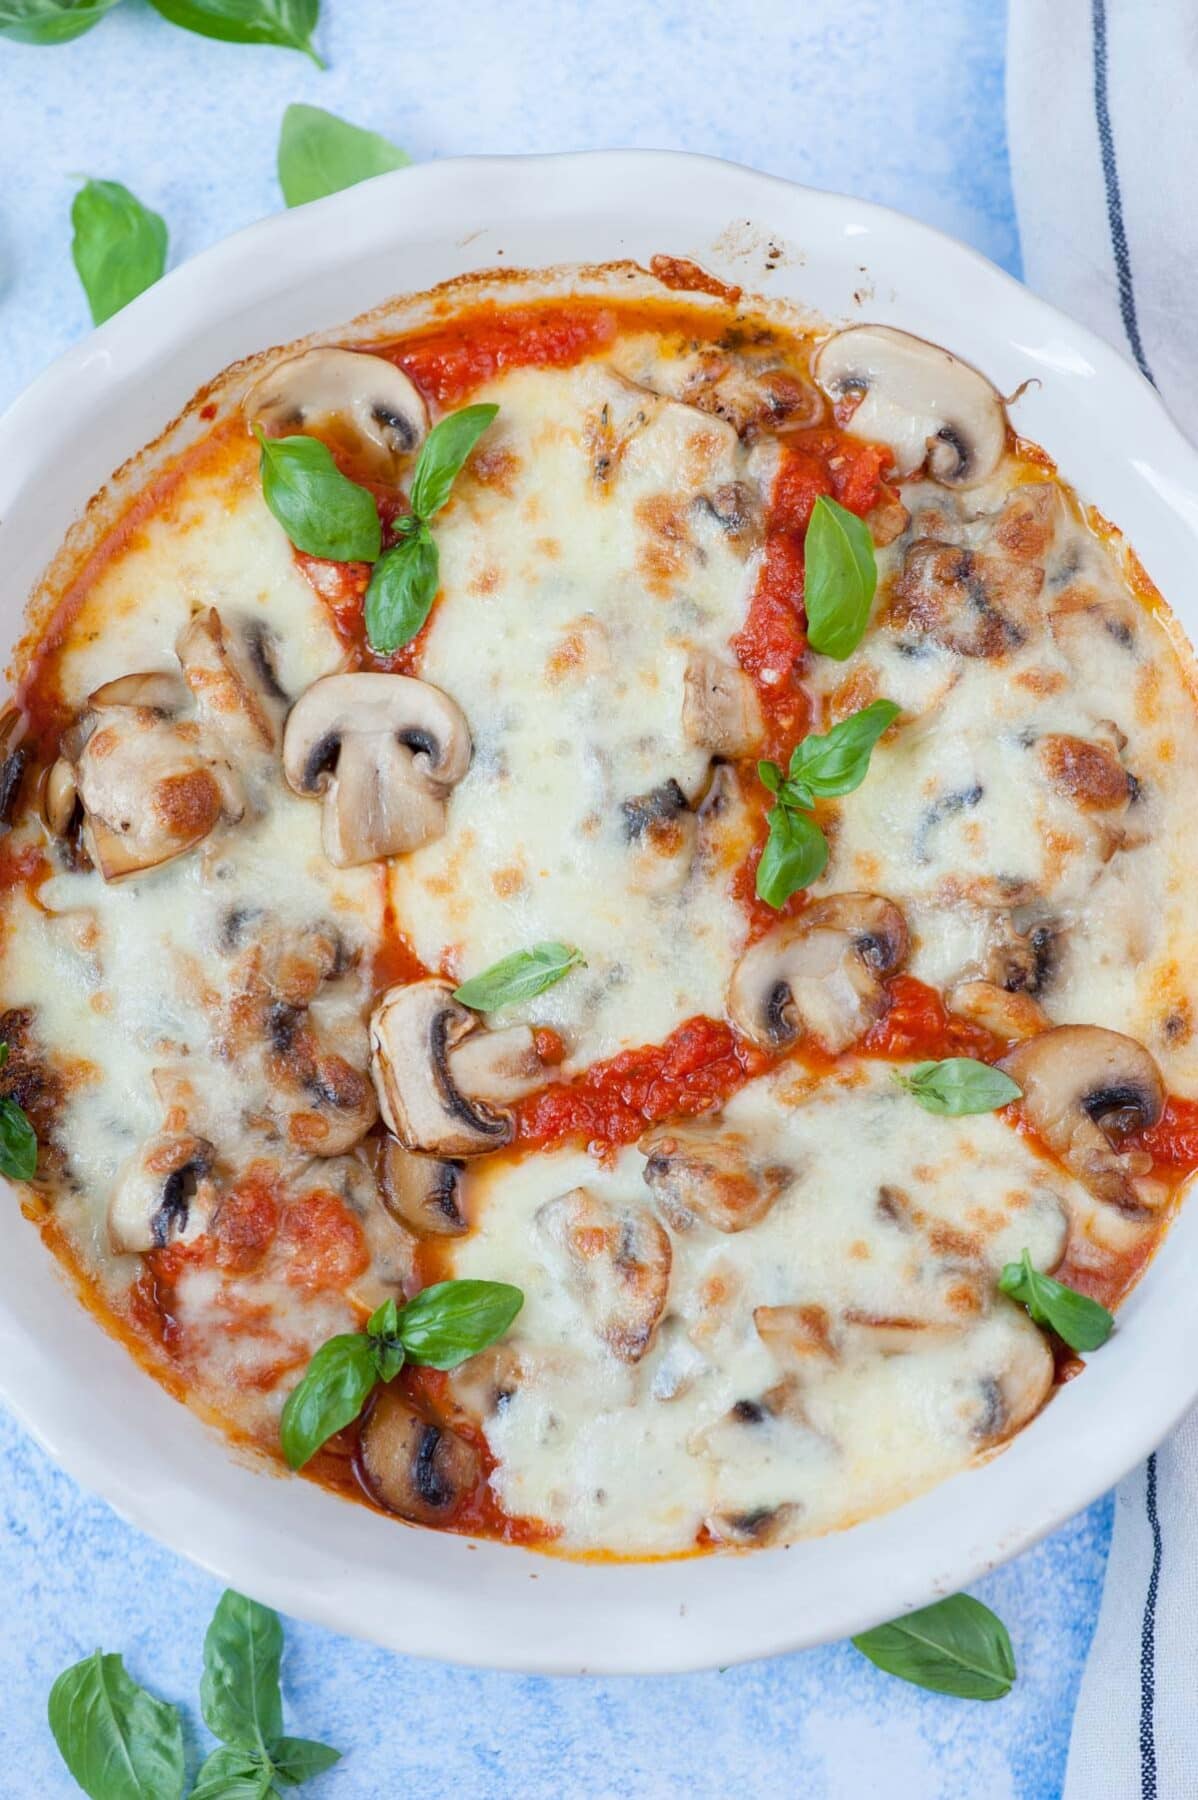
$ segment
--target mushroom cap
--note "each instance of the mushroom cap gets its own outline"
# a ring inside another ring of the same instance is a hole
[[[194,1134],[163,1132],[150,1139],[119,1172],[108,1206],[107,1223],[110,1247],[118,1253],[139,1253],[162,1247],[183,1236],[194,1237],[204,1229],[214,1207],[215,1189],[209,1178],[215,1155],[211,1142]]]
[[[1017,1044],[998,1064],[1023,1089],[1022,1110],[1042,1138],[1094,1195],[1128,1211],[1138,1212],[1151,1202],[1147,1192],[1136,1187],[1136,1178],[1147,1173],[1152,1159],[1142,1152],[1121,1152],[1117,1146],[1126,1134],[1152,1126],[1160,1118],[1166,1096],[1163,1079],[1154,1058],[1141,1043],[1123,1034],[1093,1025],[1059,1026]]]
[[[929,476],[944,485],[963,488],[980,484],[996,470],[1006,446],[1007,424],[1002,399],[988,380],[976,369],[935,344],[888,326],[861,324],[837,333],[822,345],[812,365],[819,384],[833,403],[861,396],[845,428],[851,435],[887,444],[892,450],[897,476],[911,476],[926,463]]]
[[[720,1232],[736,1233],[760,1221],[796,1178],[793,1166],[761,1157],[748,1137],[729,1128],[701,1122],[685,1126],[662,1126],[642,1136],[637,1146],[648,1159],[642,1176],[667,1220],[675,1230],[688,1231],[699,1218]]]
[[[581,1186],[546,1202],[535,1214],[536,1229],[561,1258],[567,1278],[579,1295],[595,1332],[620,1362],[636,1364],[649,1348],[667,1301],[672,1259],[670,1239],[653,1213],[644,1207],[618,1203]]]
[[[765,729],[756,690],[750,678],[732,662],[704,650],[691,654],[684,673],[683,728],[688,741],[719,756],[732,757],[747,754],[760,744]]]
[[[883,978],[902,966],[908,951],[908,933],[902,913],[883,896],[850,892],[810,903],[796,919],[780,923],[742,955],[732,973],[727,1010],[738,1029],[764,1047],[782,1048],[805,1032],[833,1054],[860,1037],[879,1018],[884,1001]]]
[[[419,1238],[462,1235],[470,1228],[462,1202],[462,1161],[409,1151],[389,1136],[383,1144],[379,1166],[381,1199],[389,1214]]]
[[[277,694],[270,691],[247,648],[243,653],[227,630],[216,608],[197,611],[177,639],[176,650],[186,681],[194,696],[199,717],[233,751],[243,756],[274,751],[277,740]]]
[[[448,1157],[471,1156],[501,1147],[511,1140],[515,1124],[510,1114],[462,1092],[455,1083],[450,1053],[472,1032],[482,1030],[474,1014],[454,1000],[450,982],[434,978],[389,989],[378,1003],[370,1020],[372,1071],[384,1124],[406,1149]]]
[[[242,405],[246,418],[270,436],[312,431],[346,452],[364,475],[385,482],[396,482],[404,461],[416,452],[430,428],[427,407],[418,389],[397,366],[382,356],[328,346],[315,348],[276,364],[248,392]]]
[[[288,783],[297,794],[323,795],[322,836],[326,856],[335,866],[344,867],[412,851],[444,832],[447,793],[467,773],[472,745],[466,718],[453,700],[434,685],[411,677],[373,672],[329,675],[313,684],[290,711],[283,735],[283,768]]]
[[[92,695],[93,723],[76,764],[77,791],[86,815],[85,841],[106,882],[170,861],[204,839],[222,816],[234,822],[244,816],[245,800],[240,781],[230,762],[206,746],[195,723],[168,718],[157,707],[126,700],[100,702]],[[135,676],[134,681],[158,680]]]
[[[431,1421],[391,1386],[378,1392],[360,1433],[358,1454],[361,1471],[368,1490],[383,1507],[410,1521],[431,1526],[450,1522],[478,1485],[482,1469],[478,1453],[465,1439],[445,1425]]]

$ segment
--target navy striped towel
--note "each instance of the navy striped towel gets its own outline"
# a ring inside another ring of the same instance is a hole
[[[1198,0],[1011,0],[1008,69],[1008,133],[1027,284],[1118,346],[1155,385],[1185,431],[1198,440],[1198,239],[1193,186],[1198,130]],[[1154,1457],[1120,1485],[1100,1618],[1075,1718],[1063,1800],[1194,1800],[1198,1795],[1198,1704],[1194,1652],[1198,1605],[1198,1420],[1195,1413]]]

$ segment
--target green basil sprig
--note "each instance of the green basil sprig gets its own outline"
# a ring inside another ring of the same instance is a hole
[[[74,198],[71,214],[74,233],[71,252],[95,324],[100,325],[162,277],[165,267],[168,243],[167,227],[162,217],[144,206],[129,189],[117,181],[88,180]]]
[[[476,404],[446,416],[429,432],[417,460],[410,491],[411,515],[399,522],[400,540],[379,559],[366,594],[365,615],[368,641],[375,650],[388,653],[408,643],[424,625],[436,594],[439,576],[439,553],[427,523],[443,507],[466,459],[499,410],[496,404]]]
[[[205,37],[227,42],[291,48],[303,52],[322,70],[326,66],[313,45],[312,36],[319,18],[319,0],[149,0],[155,10],[170,23]]]
[[[119,0],[0,0],[0,36],[28,45],[47,46],[69,42],[90,30],[117,4]]]
[[[1055,1332],[1070,1348],[1080,1352],[1093,1351],[1105,1344],[1114,1328],[1114,1316],[1100,1303],[1035,1269],[1025,1248],[1020,1262],[1006,1265],[1000,1274],[998,1284],[1001,1291],[1025,1306],[1034,1323]]]
[[[335,1336],[318,1349],[284,1407],[279,1435],[286,1460],[293,1469],[300,1469],[330,1437],[358,1417],[376,1383],[391,1381],[407,1361],[440,1369],[451,1369],[497,1340],[508,1329],[524,1302],[521,1290],[509,1284],[474,1280],[451,1280],[428,1287],[400,1308],[393,1298],[383,1303],[368,1320],[365,1332]]]
[[[969,1595],[957,1594],[854,1637],[851,1642],[878,1668],[922,1688],[962,1698],[992,1701],[1006,1696],[1016,1678],[1016,1664],[1009,1634],[1004,1624],[989,1608]]]
[[[895,703],[881,698],[837,724],[827,733],[810,735],[794,748],[786,775],[776,763],[765,761],[758,763],[759,778],[776,799],[768,814],[769,836],[757,869],[756,892],[768,904],[778,909],[796,891],[811,884],[822,872],[828,860],[828,846],[820,826],[809,814],[817,798],[839,797],[857,789],[867,776],[873,747],[901,711]]]
[[[845,660],[857,648],[865,632],[878,578],[873,540],[869,528],[861,519],[827,496],[820,496],[815,503],[804,541],[804,595],[808,640],[814,650],[839,660]]]
[[[286,1737],[279,1675],[284,1636],[276,1613],[229,1589],[220,1600],[205,1639],[200,1701],[204,1721],[224,1745],[209,1756],[200,1770],[190,1800],[234,1800],[276,1794],[274,1783],[296,1785],[334,1766],[341,1753],[314,1740]]]
[[[906,1071],[895,1070],[895,1080],[929,1112],[946,1116],[961,1116],[994,1111],[1020,1098],[1023,1090],[1000,1069],[972,1058],[955,1057],[937,1061],[922,1061]]]
[[[63,1761],[80,1789],[93,1800],[181,1800],[184,1784],[184,1745],[180,1714],[175,1707],[152,1696],[129,1676],[118,1653],[105,1655],[98,1650],[63,1672],[54,1683],[48,1699],[48,1722]]]
[[[407,166],[411,160],[404,151],[381,135],[355,125],[319,107],[292,102],[283,114],[277,153],[278,178],[287,207],[295,207],[342,190],[374,176]]]
[[[296,547],[311,555],[337,561],[373,561],[379,557],[382,533],[377,507],[371,493],[345,476],[338,468],[328,447],[318,439],[304,435],[268,439],[258,426],[254,427],[260,446],[260,472],[265,502]]]
[[[25,1112],[11,1096],[1,1096],[0,1101],[0,1174],[10,1179],[28,1181],[35,1175],[38,1155],[38,1144],[35,1131]],[[9,1046],[0,1041],[0,1070],[6,1065],[9,1057]]]
[[[558,982],[574,967],[586,965],[584,959],[577,949],[565,944],[550,941],[510,954],[454,990],[453,999],[473,1010],[490,1013],[503,1006],[531,999]]]

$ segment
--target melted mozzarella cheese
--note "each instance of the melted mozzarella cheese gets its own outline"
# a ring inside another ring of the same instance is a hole
[[[688,742],[681,722],[687,657],[702,649],[730,658],[727,642],[743,620],[753,567],[739,538],[719,518],[720,494],[741,479],[743,458],[733,430],[685,406],[656,400],[599,364],[564,373],[521,372],[484,391],[502,406],[485,454],[496,475],[488,486],[467,483],[437,522],[443,587],[421,662],[421,675],[451,692],[466,714],[474,741],[473,765],[453,794],[447,836],[392,865],[394,909],[423,961],[471,975],[538,939],[566,940],[580,948],[588,966],[537,999],[528,1015],[565,1033],[578,1067],[631,1045],[659,1041],[689,1015],[721,1013],[727,979],[744,938],[744,920],[728,890],[727,875],[747,844],[736,810],[701,817],[695,861],[683,850],[675,870],[654,868],[655,857],[631,833],[626,805],[672,781],[689,800],[703,792],[710,753]]]
[[[510,1280],[525,1289],[525,1307],[508,1339],[519,1371],[509,1398],[483,1418],[498,1465],[492,1481],[504,1510],[546,1520],[570,1550],[612,1547],[639,1554],[683,1548],[704,1523],[728,1534],[742,1517],[792,1507],[779,1528],[786,1539],[816,1533],[893,1505],[971,1461],[978,1451],[984,1397],[1009,1364],[1038,1353],[1037,1334],[1025,1314],[993,1291],[997,1271],[1027,1248],[1038,1268],[1054,1268],[1063,1253],[1071,1211],[1088,1217],[1093,1205],[1073,1181],[1048,1167],[996,1116],[948,1119],[931,1116],[898,1090],[888,1066],[862,1065],[818,1086],[786,1070],[741,1092],[724,1110],[722,1123],[751,1135],[756,1153],[795,1170],[796,1180],[760,1222],[730,1235],[698,1223],[671,1233],[672,1262],[665,1312],[648,1354],[629,1366],[589,1329],[538,1213],[552,1199],[579,1186],[633,1209],[650,1209],[643,1154],[628,1148],[609,1166],[569,1150],[470,1168],[469,1206],[479,1225],[453,1252],[454,1274]],[[834,1330],[848,1316],[921,1319],[949,1327],[923,1350],[854,1350],[851,1331],[835,1361],[798,1374],[761,1340],[753,1312],[762,1306],[823,1308]],[[788,1379],[796,1384],[774,1413],[769,1398]],[[956,1292],[961,1287],[981,1300],[975,1317]]]

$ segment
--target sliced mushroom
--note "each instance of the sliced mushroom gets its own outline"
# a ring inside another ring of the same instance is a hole
[[[477,1451],[457,1432],[428,1418],[391,1386],[378,1392],[360,1434],[358,1456],[364,1483],[378,1503],[408,1521],[425,1525],[443,1525],[451,1522],[478,1486],[482,1469]]]
[[[409,852],[444,834],[448,793],[465,774],[472,754],[469,728],[457,704],[432,684],[399,675],[361,672],[327,676],[310,687],[289,713],[284,733],[283,762],[286,779],[296,793],[323,796],[322,837],[326,857],[339,868]]]
[[[1087,1025],[1055,1027],[1014,1047],[998,1065],[1023,1089],[1022,1112],[1049,1146],[1094,1195],[1132,1213],[1154,1203],[1152,1190],[1137,1186],[1137,1178],[1148,1174],[1152,1159],[1143,1151],[1122,1151],[1117,1147],[1128,1133],[1154,1126],[1164,1109],[1165,1089],[1159,1068],[1148,1050],[1136,1040],[1105,1028]]]
[[[752,681],[735,665],[706,651],[693,653],[687,663],[684,680],[683,729],[689,742],[718,756],[733,757],[747,754],[760,743],[764,728],[760,705]]]
[[[699,1218],[721,1232],[736,1233],[761,1220],[796,1177],[794,1167],[762,1155],[745,1135],[710,1123],[689,1126],[657,1128],[641,1138],[637,1146],[647,1158],[643,1177],[670,1225],[678,1231],[689,1230]]]
[[[921,537],[909,543],[894,591],[889,617],[891,624],[911,626],[961,656],[995,661],[1026,643],[1040,625],[1039,599],[1045,575],[1041,565],[1017,560],[1009,556]]]
[[[757,1306],[753,1314],[755,1328],[763,1343],[779,1361],[805,1369],[830,1365],[838,1355],[827,1310],[820,1304]]]
[[[630,883],[637,891],[657,895],[673,892],[683,886],[691,873],[698,837],[698,819],[678,782],[672,777],[647,793],[627,799],[622,804],[625,834],[632,849]]]
[[[263,1060],[270,1088],[270,1110],[279,1117],[291,1146],[316,1157],[339,1157],[359,1143],[377,1120],[378,1106],[369,1073],[358,1066],[360,1023],[345,1026],[339,1043],[327,1029],[321,1027],[306,1008],[278,1000],[265,1002],[262,1019],[269,1043]]]
[[[46,827],[52,836],[59,838],[67,837],[80,814],[75,767],[67,757],[59,757],[43,773],[38,792],[39,811]]]
[[[416,1153],[406,1149],[391,1137],[383,1145],[380,1163],[380,1190],[384,1205],[393,1217],[418,1237],[462,1235],[470,1228],[462,1198],[464,1165],[461,1161]]]
[[[899,478],[910,476],[926,464],[929,476],[946,486],[970,488],[987,479],[998,466],[1006,446],[1007,422],[1001,396],[978,370],[932,343],[888,326],[858,325],[838,333],[823,344],[812,365],[819,384],[834,403],[857,402],[844,427],[851,435],[890,445]]]
[[[672,1257],[669,1238],[657,1219],[645,1208],[614,1202],[581,1186],[546,1203],[536,1213],[536,1224],[543,1237],[561,1255],[567,1278],[586,1310],[595,1333],[621,1362],[637,1363],[650,1346],[667,1299]]]
[[[999,1296],[998,1306],[1013,1314],[1014,1334],[1001,1367],[980,1382],[965,1407],[966,1421],[971,1435],[987,1448],[1013,1437],[1039,1412],[1052,1391],[1055,1378],[1054,1358],[1047,1339],[1029,1319],[1016,1315],[1012,1303]]]
[[[537,1055],[534,1036],[526,1026],[490,1033],[481,1026],[476,1015],[453,999],[450,982],[430,979],[389,989],[377,1005],[370,1021],[372,1068],[382,1116],[390,1131],[406,1149],[452,1158],[479,1154],[505,1145],[513,1136],[514,1120],[504,1105],[545,1082],[547,1071]]]
[[[107,1213],[108,1239],[117,1253],[147,1252],[185,1236],[194,1237],[204,1229],[215,1205],[216,1191],[211,1175],[215,1153],[210,1141],[192,1134],[164,1132],[150,1139],[118,1175]]]
[[[868,1355],[888,1357],[907,1354],[943,1345],[961,1336],[966,1320],[935,1319],[895,1314],[874,1314],[851,1308],[843,1314],[845,1350]]]
[[[1081,811],[1107,813],[1125,808],[1138,790],[1134,779],[1122,765],[1117,747],[1108,742],[1099,742],[1064,733],[1052,733],[1039,739],[1035,748],[1041,767],[1054,789]],[[1115,735],[1125,741],[1120,732]]]
[[[196,722],[176,717],[164,707],[171,695],[176,703],[187,691],[176,678],[154,674],[122,678],[91,695],[88,718],[80,724],[87,734],[75,764],[75,781],[86,819],[83,839],[107,882],[168,862],[201,842],[221,819],[236,823],[245,813],[245,797],[233,764],[203,737]]]
[[[277,364],[248,391],[242,406],[248,420],[270,436],[312,431],[346,453],[362,475],[385,482],[396,482],[405,461],[418,449],[429,429],[428,409],[417,388],[394,363],[373,354],[332,347],[318,347]]]
[[[0,713],[0,824],[7,826],[11,823],[29,758],[29,748],[25,741],[28,730],[28,720],[18,707],[10,705]]]
[[[1051,1029],[1051,1021],[1037,1002],[1027,992],[1012,992],[992,982],[981,980],[972,980],[957,984],[945,998],[950,1011],[1002,1039],[1023,1040]]]
[[[214,607],[196,613],[180,635],[175,647],[185,678],[195,698],[199,719],[235,753],[242,757],[275,750],[278,734],[277,681],[274,693],[264,681],[250,654],[241,652]]]
[[[741,1512],[726,1511],[710,1514],[705,1523],[708,1531],[717,1542],[733,1547],[756,1548],[789,1543],[793,1540],[802,1511],[800,1504],[788,1502],[770,1507],[761,1507]]]
[[[780,1049],[804,1034],[835,1054],[864,1034],[881,1015],[885,1004],[884,979],[901,967],[908,952],[908,933],[902,914],[892,902],[874,894],[848,893],[813,902],[794,920],[780,924],[742,955],[734,970],[728,996],[729,1013],[738,1029],[764,1047]]]

